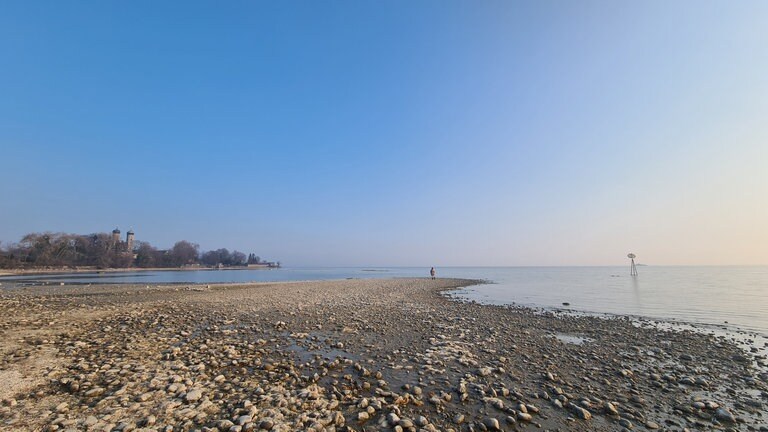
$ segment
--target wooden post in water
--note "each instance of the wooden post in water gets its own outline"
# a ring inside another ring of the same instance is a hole
[[[634,259],[637,256],[633,253],[629,253],[627,256],[631,259],[631,265],[630,272],[631,276],[636,276],[638,275]]]

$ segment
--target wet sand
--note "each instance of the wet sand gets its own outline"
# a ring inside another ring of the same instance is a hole
[[[0,430],[177,431],[320,430],[333,431],[469,431],[535,429],[552,430],[768,430],[768,375],[755,358],[725,338],[691,332],[637,327],[633,321],[536,312],[528,309],[457,302],[440,294],[445,290],[471,285],[477,281],[446,279],[391,279],[225,285],[153,286],[138,285],[27,287],[0,291],[0,400]]]

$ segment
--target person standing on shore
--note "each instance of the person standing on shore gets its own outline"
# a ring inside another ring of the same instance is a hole
[[[436,272],[434,267],[432,267],[430,271],[431,279],[433,279],[433,281],[436,277]]]

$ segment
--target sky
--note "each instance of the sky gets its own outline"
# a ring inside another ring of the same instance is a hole
[[[204,250],[227,247],[293,266],[488,266],[625,265],[629,251],[638,255],[638,262],[656,265],[768,265],[768,78],[768,1],[527,1],[421,1],[191,1],[178,2],[130,1],[4,1],[0,7],[0,241],[11,244],[30,232],[90,233],[134,229],[136,238],[167,249],[180,239],[195,242]]]

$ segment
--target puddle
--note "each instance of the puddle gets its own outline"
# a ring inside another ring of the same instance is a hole
[[[344,351],[337,349],[327,349],[309,350],[297,344],[292,344],[285,347],[286,350],[295,353],[300,363],[306,363],[310,362],[319,356],[327,360],[333,360],[337,358],[343,358],[353,360],[357,358],[346,351]]]
[[[564,343],[576,345],[581,345],[593,341],[590,338],[571,335],[561,333],[557,333],[553,336]]]
[[[308,334],[303,337],[297,338],[287,335],[285,336],[288,343],[285,347],[286,350],[295,354],[299,363],[306,363],[311,362],[318,356],[328,360],[334,360],[338,358],[354,360],[360,360],[360,357],[352,354],[342,349],[326,346],[309,342],[314,336],[318,336],[319,332],[312,334]],[[309,343],[309,348],[301,345]]]

